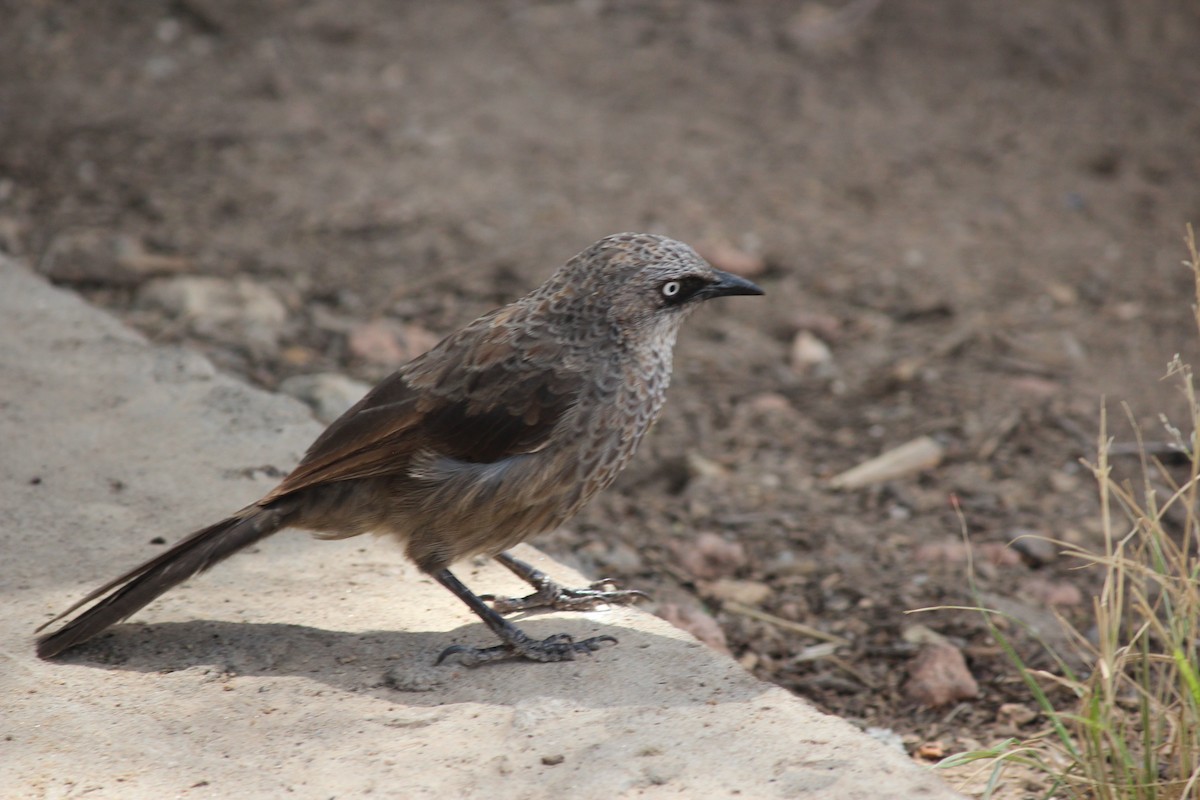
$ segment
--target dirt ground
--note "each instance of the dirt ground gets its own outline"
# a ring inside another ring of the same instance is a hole
[[[568,527],[537,543],[558,557],[651,593],[660,614],[718,622],[729,651],[750,669],[853,721],[898,732],[910,750],[939,741],[948,752],[1040,729],[1029,697],[976,614],[905,610],[971,601],[953,496],[962,504],[983,598],[1061,643],[1051,606],[1084,628],[1095,574],[1037,544],[1011,545],[1023,533],[1099,545],[1094,483],[1078,459],[1093,455],[1102,395],[1108,399],[1118,441],[1132,439],[1117,402],[1126,400],[1149,438],[1162,439],[1158,411],[1178,412],[1180,399],[1162,375],[1173,353],[1197,354],[1182,234],[1200,215],[1200,6],[1186,0],[735,2],[360,3],[175,0],[171,2],[0,2],[0,245],[156,338],[200,347],[223,367],[269,388],[298,373],[343,372],[370,383],[444,333],[535,285],[566,258],[608,232],[645,229],[681,238],[763,284],[766,299],[737,298],[698,313],[682,337],[668,410],[621,481]],[[165,313],[146,287],[196,274],[260,288],[286,310],[259,325],[204,324]],[[928,627],[962,652],[980,693],[934,706],[910,682],[923,630]],[[940,446],[938,466],[861,490],[835,491],[827,479],[888,449],[925,435]],[[845,641],[836,650],[779,622],[800,622]],[[1039,648],[1013,627],[1028,659],[1045,664]]]

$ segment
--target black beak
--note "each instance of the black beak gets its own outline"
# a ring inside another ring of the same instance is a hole
[[[717,280],[698,292],[699,297],[705,300],[723,296],[746,295],[764,295],[763,290],[752,282],[733,274],[719,270],[714,270]]]

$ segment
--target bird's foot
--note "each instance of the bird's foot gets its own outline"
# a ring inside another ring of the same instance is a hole
[[[436,663],[440,664],[452,657],[465,666],[472,667],[491,662],[521,658],[541,662],[571,661],[580,653],[589,654],[608,644],[617,644],[616,637],[603,635],[577,641],[567,634],[558,634],[539,641],[531,638],[473,593],[445,568],[430,574],[440,583],[465,602],[502,641],[502,645],[486,648],[457,645],[446,648],[439,656]],[[519,561],[515,571],[532,568]],[[501,561],[508,567],[507,561],[516,561],[510,557]],[[541,592],[545,587],[538,583],[534,586]]]
[[[479,596],[491,603],[494,610],[502,614],[541,608],[569,611],[589,611],[603,605],[628,605],[649,597],[645,593],[635,590],[622,590],[614,580],[606,579],[593,582],[584,588],[576,589],[564,587],[530,564],[514,557],[509,552],[503,552],[494,557],[497,561],[533,587],[537,591],[524,597],[513,597],[505,598],[490,594]]]
[[[541,662],[572,661],[578,653],[590,654],[609,644],[617,644],[617,639],[611,636],[603,635],[577,641],[567,634],[557,634],[542,640],[532,639],[514,628],[516,635],[501,645],[485,648],[457,645],[446,648],[439,656],[436,663],[440,664],[450,658],[456,658],[461,665],[471,667],[494,662],[521,658]]]
[[[629,605],[648,598],[645,593],[637,590],[621,590],[613,580],[606,579],[593,582],[584,588],[572,589],[545,578],[533,594],[522,597],[500,597],[490,594],[480,595],[481,599],[490,602],[493,609],[502,614],[545,608],[562,611],[589,611],[604,605]]]

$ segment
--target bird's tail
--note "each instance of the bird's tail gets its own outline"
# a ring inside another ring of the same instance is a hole
[[[128,617],[171,588],[191,577],[208,569],[236,552],[269,536],[288,524],[293,506],[285,501],[265,507],[253,505],[222,521],[192,533],[165,552],[98,588],[51,620],[39,627],[38,631],[69,615],[81,606],[100,598],[96,603],[59,629],[38,639],[37,655],[46,660],[96,635],[110,626]]]

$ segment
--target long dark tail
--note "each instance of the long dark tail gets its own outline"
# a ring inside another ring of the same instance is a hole
[[[112,625],[128,617],[171,588],[191,577],[208,569],[238,551],[276,532],[288,524],[293,504],[284,500],[267,507],[251,506],[220,522],[192,533],[165,552],[98,588],[51,620],[39,627],[40,631],[97,598],[101,599],[58,630],[38,639],[37,656],[48,659],[96,635]]]

